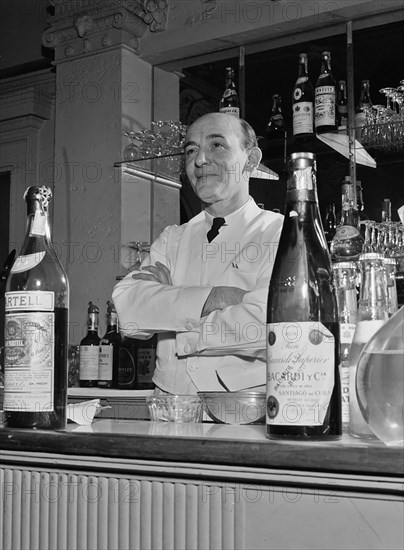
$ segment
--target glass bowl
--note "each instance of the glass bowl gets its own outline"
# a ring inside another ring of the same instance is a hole
[[[146,397],[146,402],[149,408],[150,418],[152,421],[175,422],[185,423],[202,421],[203,409],[201,399],[195,395],[159,395],[157,396],[150,396]]]
[[[266,406],[266,396],[265,392],[246,391],[239,391],[235,392],[197,392],[201,398],[204,408],[208,416],[217,423],[232,424],[261,424],[265,422]]]

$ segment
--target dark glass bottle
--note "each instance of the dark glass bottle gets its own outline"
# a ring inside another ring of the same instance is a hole
[[[80,354],[79,383],[80,387],[96,387],[98,383],[99,355],[99,350],[100,338],[98,334],[99,320],[99,308],[90,301],[88,309],[87,326],[87,335],[81,340],[79,350]]]
[[[387,223],[391,222],[391,200],[387,198],[386,198],[382,200],[381,211],[381,219],[382,223]]]
[[[335,235],[332,240],[330,248],[333,261],[337,262],[342,261],[357,261],[362,250],[364,240],[359,229],[359,215],[356,206],[354,194],[354,188],[349,176],[346,176],[342,185],[342,194],[341,219],[336,229]]]
[[[293,136],[301,141],[301,138],[311,138],[313,135],[313,86],[308,75],[308,57],[306,53],[299,53],[299,68],[298,77],[295,83],[293,91]]]
[[[113,302],[109,301],[107,303],[107,327],[105,335],[101,339],[100,343],[99,356],[98,386],[104,388],[118,388],[118,383],[119,349],[121,341],[121,337],[118,331],[117,320],[117,314]]]
[[[118,389],[135,389],[136,385],[137,361],[137,348],[138,340],[126,337],[123,337],[119,350],[118,375]]]
[[[239,117],[240,115],[240,102],[238,94],[236,88],[234,80],[234,71],[232,67],[227,67],[226,72],[225,89],[219,104],[219,112],[233,115]]]
[[[152,338],[145,340],[138,340],[137,347],[137,370],[136,389],[152,389],[155,387],[152,379],[154,374],[156,359],[157,335],[156,333]]]
[[[268,151],[270,158],[279,158],[284,159],[286,155],[286,143],[287,135],[285,123],[282,112],[282,100],[281,95],[276,93],[272,97],[272,108],[270,117],[266,129],[265,135],[268,147]]]
[[[346,81],[344,80],[339,80],[338,83],[336,105],[337,103],[337,122],[338,130],[346,132],[348,127],[348,103]]]
[[[269,288],[267,314],[267,437],[272,438],[286,438],[319,439],[340,436],[342,432],[341,421],[341,392],[339,370],[340,339],[336,296],[333,284],[332,268],[319,211],[316,186],[316,165],[314,153],[292,153],[289,163],[285,217]]]
[[[336,83],[331,71],[331,55],[329,51],[324,51],[322,54],[322,58],[321,71],[315,86],[315,113],[314,117],[315,123],[315,131],[318,133],[331,132],[336,130]]]
[[[328,247],[330,247],[331,242],[335,234],[336,230],[336,223],[335,204],[331,203],[327,205],[326,215],[324,222],[324,230]]]
[[[361,80],[361,87],[360,98],[355,110],[355,123],[356,139],[361,143],[362,133],[362,129],[365,123],[366,111],[370,109],[373,105],[370,97],[370,84],[369,80]]]
[[[18,428],[63,429],[66,425],[68,338],[69,285],[66,274],[56,255],[51,241],[48,217],[48,207],[52,194],[50,188],[43,186],[28,187],[24,197],[27,203],[27,230],[21,250],[11,269],[6,286],[4,412],[4,422],[9,427]]]

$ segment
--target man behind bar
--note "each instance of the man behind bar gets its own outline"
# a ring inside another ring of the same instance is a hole
[[[225,387],[231,391],[262,386],[266,384],[266,309],[268,288],[283,219],[281,215],[260,209],[249,195],[249,180],[251,173],[261,160],[261,154],[254,131],[244,120],[228,114],[212,113],[203,116],[194,122],[188,129],[185,146],[185,167],[187,176],[196,194],[202,202],[202,211],[188,222],[180,226],[174,225],[167,227],[152,245],[149,257],[143,262],[141,270],[130,273],[114,287],[113,297],[123,335],[138,338],[147,338],[158,332],[157,356],[154,377],[157,392],[193,394],[199,391],[223,391]]]

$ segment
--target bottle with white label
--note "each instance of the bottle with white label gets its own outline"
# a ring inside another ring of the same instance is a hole
[[[227,67],[226,72],[225,89],[219,104],[219,112],[233,115],[240,118],[240,102],[236,88],[234,80],[234,69],[231,67]]]
[[[79,350],[80,356],[79,379],[79,383],[80,387],[96,387],[98,383],[99,357],[99,348],[100,338],[98,334],[99,318],[99,308],[90,301],[88,309],[87,328],[87,335],[81,340]]]
[[[104,388],[118,388],[118,375],[119,349],[121,337],[117,327],[117,314],[113,302],[109,301],[107,303],[107,327],[105,335],[101,338],[99,352],[98,386]]]
[[[68,377],[68,330],[69,284],[66,274],[57,257],[51,241],[48,217],[48,207],[53,192],[46,186],[34,186],[28,188],[24,196],[27,203],[27,230],[21,250],[11,269],[6,285],[5,332],[4,422],[7,427],[17,428],[62,429],[66,426],[66,413]]]
[[[349,432],[349,375],[350,371],[349,362],[349,353],[353,338],[356,326],[357,314],[357,292],[356,288],[357,274],[356,262],[340,262],[333,265],[334,280],[336,289],[339,323],[340,321],[340,332],[341,354],[340,366],[341,388],[342,410],[342,424],[343,432]]]
[[[269,288],[267,314],[267,434],[268,438],[290,438],[311,439],[338,438],[341,434],[341,392],[339,371],[340,337],[336,296],[333,284],[331,261],[321,221],[317,195],[315,154],[307,152],[295,153],[290,156],[285,216]]]
[[[336,83],[331,71],[331,53],[325,50],[322,54],[322,61],[320,74],[315,85],[315,103],[314,112],[315,130],[317,133],[332,132],[336,130]]]
[[[293,137],[304,138],[313,136],[313,86],[308,75],[308,57],[306,53],[299,53],[299,68],[298,77],[295,83],[293,91]]]
[[[387,299],[387,281],[382,254],[370,252],[361,254],[359,260],[360,273],[361,277],[360,294],[358,304],[357,324],[349,354],[350,384],[349,388],[350,400],[350,426],[349,431],[352,436],[360,438],[371,439],[375,437],[364,418],[358,404],[356,377],[358,363],[363,349],[366,344],[371,338],[384,324],[388,320]]]

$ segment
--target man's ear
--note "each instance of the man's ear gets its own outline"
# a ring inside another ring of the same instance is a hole
[[[248,156],[248,158],[245,166],[245,170],[249,172],[251,172],[256,168],[257,168],[260,162],[262,157],[262,153],[260,148],[256,147],[254,147],[249,151]]]

